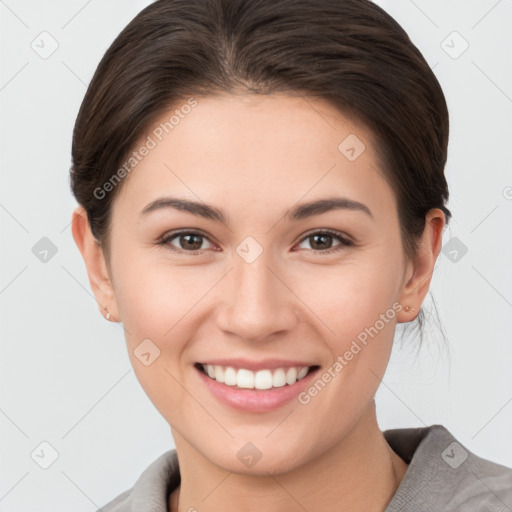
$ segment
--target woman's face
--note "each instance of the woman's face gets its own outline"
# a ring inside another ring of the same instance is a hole
[[[202,97],[166,131],[162,127],[173,112],[164,115],[139,142],[151,148],[126,178],[113,206],[110,271],[114,299],[105,302],[114,318],[123,322],[131,361],[142,387],[179,438],[198,453],[226,470],[259,474],[289,470],[317,457],[339,443],[373,407],[373,398],[389,359],[396,322],[411,321],[416,315],[399,310],[408,303],[418,309],[421,302],[410,280],[415,266],[403,256],[395,195],[382,175],[368,130],[344,117],[327,102],[280,95],[263,95]],[[221,367],[234,367],[226,372],[210,368],[220,378],[221,372],[231,384],[217,383],[197,367],[207,363]],[[294,369],[303,366],[317,369],[294,384]],[[266,390],[238,389],[234,381],[245,387],[255,380],[259,387],[276,386]],[[312,204],[326,199],[335,200],[338,206],[316,206]]]

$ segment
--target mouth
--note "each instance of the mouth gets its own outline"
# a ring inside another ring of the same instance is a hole
[[[255,371],[246,368],[211,364],[198,363],[194,365],[196,369],[212,380],[230,387],[234,389],[245,390],[269,390],[287,387],[292,385],[304,379],[312,373],[316,372],[321,367],[317,365],[307,366],[291,366],[271,368],[262,368]]]

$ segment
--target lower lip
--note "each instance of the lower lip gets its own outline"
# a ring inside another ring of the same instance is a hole
[[[307,387],[314,376],[317,372],[318,368],[313,369],[307,376],[293,384],[267,390],[246,389],[240,389],[220,383],[208,376],[197,368],[195,368],[202,380],[213,395],[221,402],[234,408],[249,412],[267,412],[278,408],[291,401]]]

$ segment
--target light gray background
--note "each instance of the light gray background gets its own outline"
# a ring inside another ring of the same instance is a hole
[[[0,0],[1,32],[0,100],[1,104],[0,272],[1,334],[0,373],[0,511],[93,511],[132,485],[145,467],[173,444],[169,427],[140,388],[129,361],[121,327],[101,318],[89,287],[85,266],[71,236],[70,221],[75,202],[69,190],[68,175],[73,124],[88,83],[102,55],[118,33],[149,1],[77,0],[46,1]],[[512,262],[512,61],[512,0],[445,1],[382,0],[377,2],[402,24],[436,73],[445,92],[451,115],[451,137],[446,171],[452,196],[449,205],[454,217],[444,236],[445,245],[455,236],[468,249],[466,254],[449,245],[439,257],[431,289],[437,304],[450,348],[445,348],[439,330],[434,330],[417,355],[415,337],[407,338],[403,349],[395,350],[376,399],[381,429],[442,423],[468,448],[483,457],[512,467],[512,375],[511,368]],[[31,250],[42,237],[50,238],[58,252],[44,263]],[[55,449],[59,457],[47,470],[40,467],[51,451],[43,446],[44,457],[30,456],[45,441]],[[46,30],[59,45],[54,53],[44,60],[30,45],[51,49],[52,40],[42,32]],[[470,47],[460,56],[466,40]]]

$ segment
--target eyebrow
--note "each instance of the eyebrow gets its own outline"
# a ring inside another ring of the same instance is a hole
[[[357,201],[342,197],[329,197],[297,205],[285,214],[285,219],[289,221],[295,221],[336,210],[362,211],[373,219],[373,214],[367,206]],[[151,202],[141,211],[141,215],[146,215],[154,211],[162,209],[174,209],[190,213],[197,216],[227,224],[227,220],[225,215],[222,211],[211,205],[201,202],[167,196],[156,199]]]

